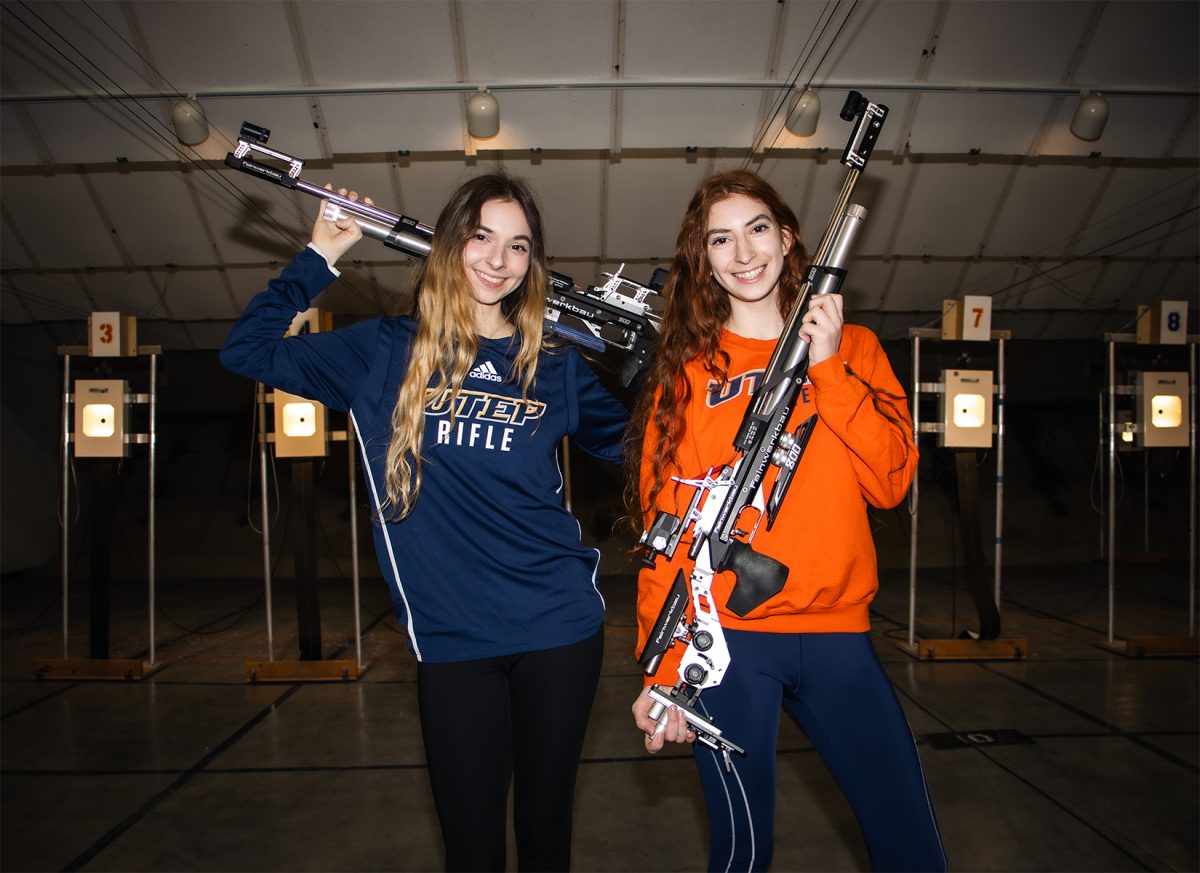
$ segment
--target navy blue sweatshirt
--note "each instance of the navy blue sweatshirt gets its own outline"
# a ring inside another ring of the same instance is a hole
[[[520,387],[509,378],[519,339],[480,339],[479,355],[463,385],[452,421],[446,396],[426,408],[421,486],[413,511],[400,522],[373,523],[377,556],[414,655],[424,662],[448,662],[499,656],[578,643],[596,633],[603,619],[604,602],[597,587],[599,552],[581,545],[579,524],[562,505],[562,477],[556,449],[565,434],[577,448],[619,463],[627,410],[608,393],[575,349],[566,347],[541,352],[532,395],[522,402]],[[320,254],[307,248],[249,304],[222,348],[219,359],[229,370],[350,414],[358,434],[368,497],[376,511],[386,499],[384,464],[391,433],[390,417],[407,363],[416,325],[408,318],[376,318],[334,331],[284,338],[288,325],[335,277]]]

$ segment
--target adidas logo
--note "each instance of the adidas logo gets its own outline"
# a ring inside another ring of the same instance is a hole
[[[469,372],[468,377],[495,382],[505,381],[490,361],[483,361]]]

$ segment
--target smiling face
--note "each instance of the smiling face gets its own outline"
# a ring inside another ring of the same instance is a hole
[[[792,237],[788,230],[780,227],[765,204],[760,200],[741,194],[733,194],[711,205],[706,223],[704,242],[708,263],[717,282],[730,296],[730,303],[735,309],[742,305],[757,308],[766,304],[775,305],[780,276],[785,266],[785,257],[792,245]]]
[[[515,201],[494,199],[486,201],[481,208],[479,224],[462,248],[462,263],[472,299],[475,303],[478,324],[481,316],[486,324],[500,315],[499,303],[521,284],[529,269],[532,232],[523,209]]]

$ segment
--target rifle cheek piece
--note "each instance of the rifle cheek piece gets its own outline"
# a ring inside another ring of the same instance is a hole
[[[755,552],[751,546],[739,540],[732,540],[720,569],[734,571],[736,578],[733,590],[725,606],[741,618],[763,604],[782,590],[789,573],[788,567],[770,556]]]

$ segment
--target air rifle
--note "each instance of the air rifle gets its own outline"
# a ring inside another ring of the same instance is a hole
[[[608,280],[600,286],[579,286],[569,277],[550,270],[546,296],[545,327],[567,339],[600,354],[613,348],[624,354],[620,370],[621,385],[628,387],[647,363],[663,309],[660,291],[666,271],[658,270],[648,286],[620,275],[624,265],[615,273],[603,273]],[[324,217],[330,220],[351,216],[360,227],[363,234],[409,256],[424,259],[428,257],[435,229],[413,218],[395,214],[336,193],[300,178],[305,161],[267,146],[271,130],[244,121],[234,152],[226,154],[226,165],[259,178],[327,201]],[[257,159],[254,155],[284,163],[282,169]]]
[[[742,751],[722,737],[710,720],[696,711],[701,691],[720,683],[731,661],[710,589],[715,572],[732,571],[736,581],[725,607],[743,617],[783,589],[789,568],[770,556],[754,550],[751,543],[761,521],[772,527],[816,423],[815,413],[789,432],[788,423],[808,370],[809,343],[799,331],[812,295],[838,292],[846,273],[844,265],[854,238],[866,217],[866,209],[848,201],[877,141],[888,110],[852,90],[839,116],[855,125],[840,162],[850,168],[827,229],[805,274],[801,290],[734,439],[735,460],[694,479],[671,478],[696,490],[682,517],[660,511],[640,539],[645,564],[652,567],[660,553],[672,558],[685,533],[692,533],[688,556],[694,562],[688,583],[680,570],[639,658],[647,675],[655,675],[666,651],[678,642],[685,644],[677,684],[668,691],[655,684],[649,692],[655,703],[649,716],[660,721],[671,703],[679,706],[699,740],[722,753],[728,768],[730,751]],[[768,496],[763,494],[764,479],[772,466],[779,470]],[[689,589],[692,618],[688,619]]]

